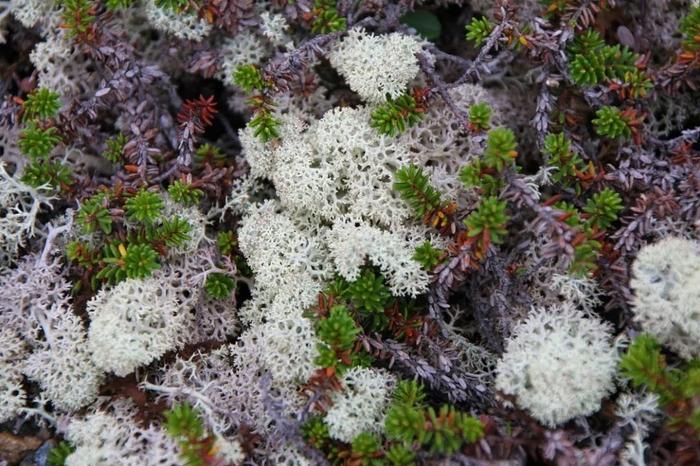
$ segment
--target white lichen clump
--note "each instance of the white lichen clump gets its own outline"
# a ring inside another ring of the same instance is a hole
[[[421,49],[421,43],[414,37],[398,33],[394,33],[378,36],[367,32],[363,29],[353,29],[348,32],[348,36],[338,43],[329,55],[330,62],[337,71],[344,77],[351,89],[359,94],[362,98],[371,103],[380,103],[385,101],[388,96],[395,98],[402,94],[411,80],[415,78],[419,70],[418,62],[416,55]]]
[[[157,6],[154,0],[147,0],[145,3],[145,10],[148,20],[154,28],[171,34],[180,39],[184,39],[196,41],[200,41],[211,32],[212,26],[206,20],[199,18],[194,14],[180,14],[165,8],[161,8]]]
[[[75,451],[66,458],[65,466],[116,466],[145,465],[178,465],[179,449],[174,439],[166,434],[165,430],[154,425],[142,426],[135,420],[136,409],[132,404],[122,401],[112,402],[110,410],[97,410],[81,418],[75,417],[70,419],[65,427],[58,425],[65,430],[65,438],[75,447]]]
[[[260,26],[262,35],[270,41],[274,45],[283,45],[289,40],[287,33],[289,26],[284,16],[279,14],[273,14],[267,11],[261,13],[260,18],[262,22]]]
[[[452,111],[442,100],[436,99],[429,104],[425,117],[419,122],[397,137],[408,150],[411,163],[421,166],[431,178],[431,184],[447,197],[456,200],[460,206],[469,207],[477,195],[469,193],[465,196],[464,186],[458,176],[460,169],[474,160],[482,150],[481,146],[484,142],[484,137],[471,134],[464,125],[454,118]],[[451,99],[458,108],[467,109],[476,104],[487,103],[492,109],[491,121],[494,127],[506,124],[505,114],[511,109],[503,108],[495,98],[491,91],[484,89],[480,84],[464,84],[451,88],[448,92]]]
[[[351,282],[357,278],[361,266],[368,261],[379,267],[385,275],[394,294],[415,296],[427,290],[428,275],[413,258],[415,247],[425,239],[423,230],[411,224],[409,211],[393,189],[393,173],[409,160],[408,148],[395,140],[381,135],[369,125],[370,118],[368,108],[339,108],[326,112],[322,118],[307,125],[296,118],[287,118],[281,131],[291,134],[276,149],[262,149],[246,131],[240,132],[243,149],[250,164],[252,177],[269,178],[275,186],[282,208],[296,231],[291,237],[294,245],[300,240],[309,242],[317,252],[312,257],[321,256],[326,263],[330,257],[333,270]],[[280,270],[264,260],[259,267],[252,265],[257,274]],[[267,235],[251,230],[253,244]],[[266,288],[277,289],[261,274],[260,279]],[[268,230],[275,222],[263,222]],[[249,228],[247,220],[243,225],[246,235]],[[271,257],[272,264],[278,262],[280,257]],[[244,246],[243,254],[249,254]]]
[[[11,4],[11,10],[14,17],[26,27],[31,29],[38,22],[47,15],[52,7],[52,2],[41,0],[13,0]]]
[[[46,336],[46,343],[37,348],[25,361],[24,375],[38,382],[46,396],[61,410],[72,411],[79,409],[94,401],[97,396],[103,377],[102,373],[91,360],[82,323],[79,317],[72,313],[71,308],[59,309],[53,308],[46,316],[46,322],[43,328],[50,329]]]
[[[261,330],[262,337],[259,342],[263,349],[263,363],[270,372],[275,380],[279,382],[285,382],[304,383],[312,374],[317,367],[314,361],[318,354],[317,346],[318,342],[315,335],[312,322],[308,319],[299,316],[295,317],[291,316],[282,320],[274,321],[263,324]]]
[[[0,210],[1,214],[0,219],[0,265],[6,265],[13,262],[18,254],[20,248],[24,245],[27,238],[34,236],[38,215],[44,207],[52,208],[50,202],[53,198],[45,194],[45,190],[41,188],[33,188],[23,183],[14,177],[9,175],[5,169],[4,163],[0,160]]]
[[[88,89],[96,83],[96,79],[86,74],[84,69],[89,65],[89,61],[79,47],[75,46],[64,30],[60,30],[57,32],[53,31],[47,32],[45,41],[37,43],[30,55],[30,59],[38,74],[38,85],[56,92],[63,96],[69,96]]]
[[[245,218],[239,230],[239,241],[240,247],[256,277],[255,293],[260,303],[272,304],[278,295],[284,296],[284,301],[279,304],[285,307],[297,308],[295,314],[314,303],[317,293],[321,290],[320,281],[329,276],[325,265],[326,257],[319,239],[306,234],[296,226],[290,216],[283,212],[279,212],[275,203],[270,200],[251,210],[249,215]]]
[[[515,396],[518,406],[527,410],[532,416],[545,425],[553,427],[577,416],[583,416],[591,414],[600,408],[601,400],[613,390],[617,361],[616,350],[611,346],[609,326],[574,309],[565,307],[560,309],[538,309],[531,312],[527,319],[516,327],[506,345],[505,353],[497,365],[496,388],[506,394]]]
[[[218,437],[215,442],[214,446],[214,450],[217,451],[217,455],[231,465],[236,466],[242,464],[245,459],[245,454],[242,445],[238,440],[228,440],[221,437]]]
[[[691,359],[700,355],[700,245],[694,241],[673,237],[668,237],[658,242],[647,246],[641,249],[633,265],[633,278],[630,285],[635,294],[634,303],[634,317],[644,331],[649,332],[661,343],[672,349],[685,359]]]
[[[118,376],[124,376],[160,357],[166,352],[183,345],[187,336],[187,329],[191,314],[182,309],[175,298],[175,293],[167,284],[156,279],[139,280],[129,279],[108,290],[102,290],[88,302],[87,309],[90,319],[90,325],[88,343],[94,363],[106,372],[112,372]]]
[[[380,268],[383,275],[387,277],[390,289],[394,295],[407,295],[416,296],[425,290],[428,278],[426,273],[413,258],[413,251],[418,242],[411,240],[411,233],[401,229],[394,231],[386,231],[363,222],[355,221],[347,218],[337,220],[327,237],[327,243],[330,250],[330,254],[338,274],[347,280],[354,281],[359,277],[362,266],[366,259]]]
[[[342,377],[343,391],[334,393],[332,400],[333,404],[328,410],[324,420],[327,424],[331,437],[349,443],[358,435],[363,432],[379,433],[383,432],[385,414],[395,382],[395,377],[386,371],[368,368],[356,367],[351,369]]]
[[[230,84],[236,70],[239,66],[249,64],[258,64],[264,59],[268,52],[263,40],[251,32],[246,31],[242,31],[231,38],[227,39],[222,45],[220,49],[222,63],[217,76],[223,83]]]
[[[26,394],[23,387],[21,371],[18,364],[25,351],[24,344],[13,331],[7,328],[3,328],[0,332],[0,371],[3,375],[0,379],[0,423],[11,420],[24,405],[26,400]]]
[[[593,313],[596,307],[602,303],[600,296],[601,293],[597,286],[596,281],[587,276],[575,276],[567,274],[560,274],[556,273],[551,275],[551,289],[557,293],[557,298],[566,304],[587,313]]]
[[[39,385],[42,391],[42,396],[51,401],[59,411],[70,412],[82,408],[95,400],[103,374],[92,362],[86,343],[86,336],[81,319],[74,314],[70,301],[70,284],[62,274],[62,265],[59,260],[44,261],[28,256],[14,269],[3,269],[0,278],[0,327],[3,331],[0,335],[0,344],[4,349],[0,353],[0,366],[10,366],[2,373],[8,379],[0,391],[0,404],[6,415],[12,410],[20,409],[19,400],[24,395],[14,387],[20,379],[17,370]],[[18,346],[17,338],[24,344]]]
[[[619,423],[628,432],[625,445],[619,457],[621,466],[646,466],[645,454],[648,444],[644,441],[658,424],[662,414],[658,402],[658,395],[647,393],[622,393],[618,399],[615,413],[620,419]]]
[[[169,249],[169,255],[172,257],[182,255],[190,255],[201,249],[204,244],[212,241],[206,237],[206,228],[209,222],[199,209],[195,207],[185,207],[175,202],[169,197],[165,197],[163,215],[163,219],[170,219],[178,217],[186,222],[190,227],[187,240],[180,245]]]

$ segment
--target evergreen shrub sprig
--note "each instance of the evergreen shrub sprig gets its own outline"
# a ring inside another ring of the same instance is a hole
[[[336,373],[341,374],[347,369],[356,365],[361,362],[361,355],[352,351],[357,335],[362,331],[344,305],[336,305],[331,308],[327,317],[319,320],[316,328],[318,336],[322,343],[318,345],[318,355],[314,363],[323,368],[332,368]]]
[[[145,229],[145,237],[150,242],[159,242],[171,248],[176,248],[182,246],[190,239],[191,225],[184,219],[178,216],[171,218],[164,218],[158,227],[147,226]]]
[[[440,249],[435,248],[430,241],[425,241],[415,248],[413,259],[420,263],[423,268],[427,270],[432,270],[442,261],[443,253]]]
[[[375,128],[381,133],[390,136],[394,136],[404,131],[409,127],[413,126],[419,122],[422,118],[423,110],[419,108],[414,97],[409,94],[404,94],[394,99],[388,99],[386,103],[376,108],[371,115],[371,126]]]
[[[596,113],[596,118],[592,120],[594,126],[597,134],[612,139],[623,138],[627,138],[631,137],[632,133],[628,122],[618,108],[613,106],[606,106],[599,109]]]
[[[608,187],[593,195],[588,201],[583,210],[589,215],[588,219],[591,225],[599,229],[606,229],[612,223],[617,220],[618,214],[623,208],[623,204],[622,199],[618,193]]]
[[[212,464],[223,464],[219,454],[219,450],[216,437],[206,429],[201,414],[187,402],[174,405],[170,410],[165,412],[165,431],[179,444],[180,456],[187,466],[206,466]]]
[[[252,64],[244,64],[238,66],[234,73],[233,79],[235,84],[240,87],[248,94],[255,93],[248,101],[255,113],[254,117],[250,120],[248,124],[253,130],[254,135],[259,138],[264,142],[268,142],[279,137],[279,122],[272,113],[274,108],[274,104],[265,92],[269,89],[270,84],[264,80],[261,72],[259,68]]]
[[[571,57],[569,66],[573,82],[579,85],[591,86],[605,81],[618,80],[624,83],[635,79],[638,90],[648,88],[650,84],[649,78],[639,72],[635,65],[638,55],[626,48],[619,45],[607,45],[597,31],[589,29],[573,40],[568,50]]]
[[[561,132],[556,134],[549,134],[545,137],[543,149],[543,153],[548,156],[547,165],[557,168],[552,177],[556,182],[569,184],[572,181],[576,179],[578,173],[584,170],[584,164],[579,155],[571,149],[571,141]]]
[[[487,197],[482,200],[477,209],[470,214],[463,222],[468,228],[468,235],[471,237],[481,236],[484,246],[489,243],[497,244],[501,244],[504,240],[508,232],[505,226],[509,220],[509,216],[506,212],[507,206],[506,202],[493,197]]]
[[[384,283],[384,278],[369,268],[365,268],[357,279],[349,284],[346,290],[346,294],[352,301],[356,307],[370,313],[382,313],[392,295]]]
[[[474,131],[485,131],[489,129],[490,125],[492,111],[490,106],[486,103],[478,103],[473,105],[469,109],[469,122],[470,128]]]
[[[128,199],[125,204],[125,209],[127,216],[130,220],[147,224],[153,224],[161,213],[164,207],[164,202],[160,194],[142,188],[138,193]]]
[[[337,31],[341,31],[347,29],[347,19],[340,15],[337,9],[337,2],[334,0],[314,0],[314,6],[312,12],[314,18],[312,24],[312,32],[316,33],[325,34]]]
[[[45,88],[38,88],[30,93],[23,104],[23,108],[24,112],[23,117],[26,120],[46,119],[55,116],[60,108],[61,105],[59,97],[57,93]]]
[[[155,0],[155,3],[159,8],[168,9],[176,12],[180,12],[186,9],[189,5],[189,0]]]
[[[633,341],[622,358],[620,363],[621,373],[630,380],[635,387],[644,388],[659,396],[659,402],[669,415],[668,428],[674,430],[689,428],[693,430],[696,437],[700,442],[700,360],[694,359],[681,367],[670,367],[667,362],[666,357],[661,351],[661,347],[653,337],[647,334],[642,334]]]
[[[247,93],[251,93],[254,91],[262,91],[265,87],[265,83],[261,72],[259,68],[252,64],[240,65],[234,72],[233,82]]]
[[[49,452],[47,458],[47,462],[49,466],[65,466],[67,457],[71,455],[75,451],[75,447],[70,443],[66,441],[59,441]]]
[[[122,160],[123,152],[125,146],[127,142],[127,139],[125,135],[120,133],[106,141],[106,149],[103,153],[103,156],[108,160],[113,163],[117,163]]]
[[[216,272],[208,275],[204,286],[208,295],[216,299],[224,299],[230,296],[232,291],[235,287],[236,281],[226,274]]]
[[[686,51],[695,52],[700,48],[700,5],[691,6],[689,13],[682,19],[680,26],[680,32],[684,35],[683,47]]]
[[[102,260],[106,266],[95,275],[98,280],[105,280],[113,284],[128,278],[145,278],[151,275],[153,271],[160,268],[160,264],[157,262],[158,254],[150,245],[143,243],[130,244],[126,247],[122,244],[111,243],[105,246]]]
[[[93,233],[99,228],[104,234],[109,235],[112,231],[112,218],[109,211],[109,201],[106,193],[98,193],[84,201],[78,213],[77,221],[84,233]]]
[[[221,254],[227,256],[232,254],[234,250],[238,243],[236,236],[234,232],[229,230],[225,230],[218,233],[217,238],[217,245],[219,250]]]
[[[473,42],[477,47],[483,44],[492,32],[495,26],[489,19],[485,17],[479,18],[472,18],[471,22],[466,27],[466,39]]]
[[[21,181],[30,186],[37,187],[48,185],[56,189],[61,189],[69,187],[72,182],[72,176],[69,168],[57,162],[40,161],[35,160],[25,167],[24,172],[22,176]]]
[[[21,133],[18,146],[20,150],[23,154],[35,159],[44,158],[48,157],[53,149],[61,140],[55,127],[41,128],[32,123]]]
[[[62,0],[63,8],[62,16],[63,26],[67,30],[70,37],[74,37],[80,40],[86,40],[93,34],[93,26],[96,19],[96,5],[89,0]]]
[[[398,394],[388,411],[385,422],[386,434],[388,438],[400,441],[407,445],[419,445],[433,453],[450,455],[457,452],[465,445],[476,441],[484,435],[484,426],[479,420],[449,405],[444,405],[437,410],[430,406],[426,407],[421,406],[421,402],[424,396],[422,387],[415,382],[400,381],[396,390]],[[414,384],[405,388],[405,384]]]
[[[194,187],[186,180],[175,180],[168,188],[168,193],[174,201],[187,207],[198,204],[202,198],[204,194],[202,190]]]
[[[120,9],[127,8],[132,4],[133,0],[106,0],[106,5],[108,9],[112,10],[116,10]]]
[[[514,132],[507,128],[502,127],[491,130],[488,134],[486,149],[484,150],[483,159],[485,165],[498,171],[502,171],[505,167],[513,165],[518,154],[517,150],[517,144]]]
[[[429,177],[423,173],[422,169],[415,165],[410,164],[402,167],[395,173],[394,177],[395,181],[393,187],[420,219],[431,212],[440,208],[442,204],[441,195],[430,183]]]

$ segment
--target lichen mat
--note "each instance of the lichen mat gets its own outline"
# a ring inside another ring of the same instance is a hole
[[[411,1],[361,0],[0,0],[0,461],[0,465],[155,466],[331,465],[336,466],[486,465],[625,466],[700,465],[700,111],[696,103],[700,76],[700,4],[690,0],[465,0]]]

